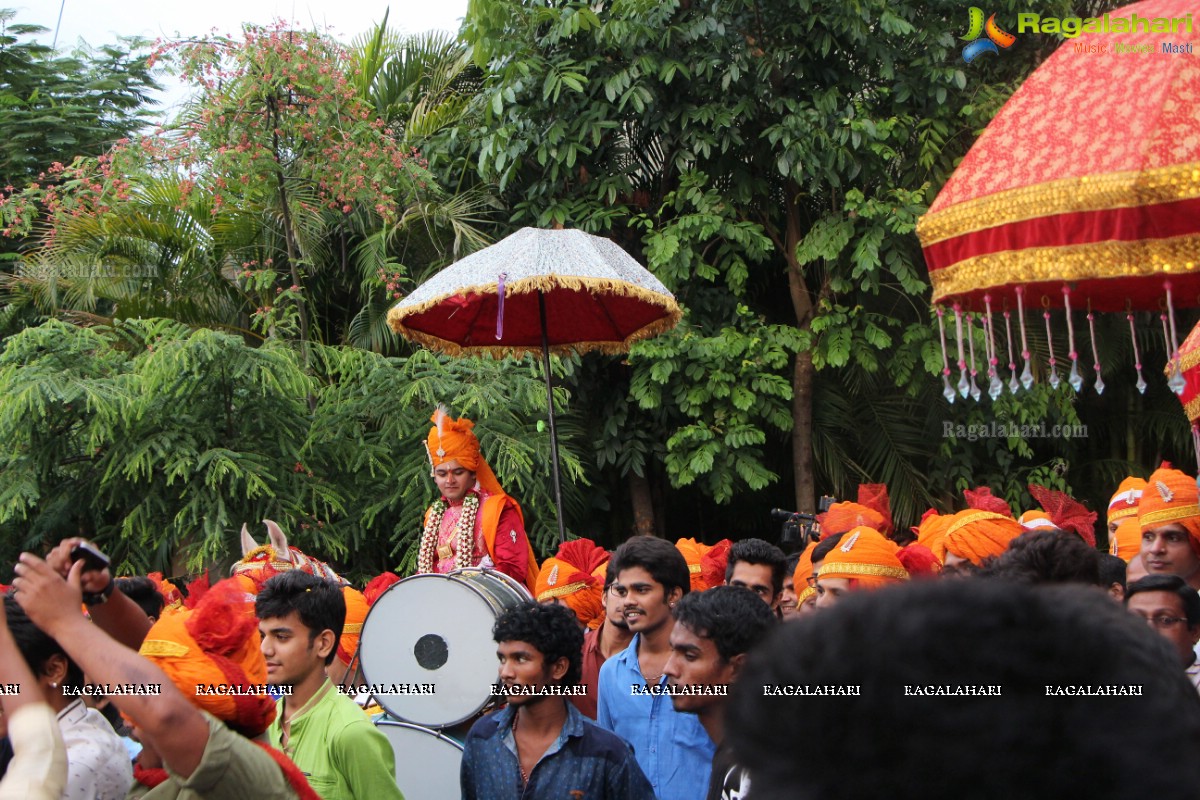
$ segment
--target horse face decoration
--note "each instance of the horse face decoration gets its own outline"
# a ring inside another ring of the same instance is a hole
[[[256,591],[271,577],[282,572],[296,569],[332,581],[341,586],[346,586],[350,583],[340,576],[326,563],[307,555],[298,549],[289,545],[286,536],[277,523],[269,520],[262,520],[268,531],[269,544],[258,545],[250,534],[246,525],[242,526],[241,533],[242,559],[231,567],[232,576],[243,576],[252,582]]]

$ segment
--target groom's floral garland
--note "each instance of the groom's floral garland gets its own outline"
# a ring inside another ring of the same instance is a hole
[[[453,539],[455,548],[455,569],[470,567],[474,552],[474,536],[475,522],[480,503],[479,495],[469,491],[463,500],[461,513],[456,526]],[[435,554],[442,520],[449,505],[444,498],[439,498],[433,505],[423,533],[418,555],[417,573],[431,573],[435,571]]]

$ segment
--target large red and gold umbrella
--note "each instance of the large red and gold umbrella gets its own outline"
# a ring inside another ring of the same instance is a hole
[[[1062,308],[1087,308],[1102,311],[1158,310],[1171,317],[1174,307],[1200,306],[1200,27],[1182,23],[1193,9],[1180,0],[1148,0],[1110,12],[1094,24],[1095,31],[1067,39],[1016,91],[977,140],[917,226],[933,286],[933,301],[976,316],[989,335],[988,359],[996,362],[1007,331],[990,330],[991,307],[1016,308],[1022,326],[1024,308]],[[1136,32],[1110,33],[1119,18],[1132,23],[1140,19]],[[1073,328],[1068,329],[1074,378],[1078,373]],[[1173,329],[1169,352],[1177,351]]]

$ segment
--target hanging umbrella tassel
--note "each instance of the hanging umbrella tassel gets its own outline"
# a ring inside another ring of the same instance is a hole
[[[1024,367],[1020,379],[1021,383],[1027,391],[1030,390],[1034,382],[1031,366],[1031,354],[1028,347],[1025,327],[1022,301],[1023,295],[1023,287],[1017,287],[1016,292],[1018,311],[1018,319],[1021,336],[1022,353],[1021,354],[1024,361]]]
[[[1147,385],[1142,373],[1142,365],[1137,343],[1134,322],[1134,313],[1127,313],[1127,320],[1129,324],[1135,360],[1135,368],[1137,373],[1138,379],[1135,385],[1140,394],[1144,394],[1146,390]]]
[[[1062,289],[1067,325],[1069,351],[1068,355],[1071,361],[1068,382],[1077,393],[1081,392],[1083,381],[1078,365],[1078,353],[1076,349],[1071,310],[1070,305],[1070,286],[1064,285]]]
[[[996,354],[991,303],[991,295],[985,295],[984,299],[986,308],[985,329],[987,337],[989,372],[989,387],[988,393],[994,402],[1003,393],[1003,383],[999,377],[998,368],[999,361]]]
[[[1087,316],[1088,322],[1094,361],[1094,370],[1096,374],[1095,389],[1098,395],[1102,395],[1105,387],[1102,377],[1102,372],[1101,365],[1098,353],[1098,346],[1094,324],[1094,315],[1089,309]]]
[[[1009,359],[1008,364],[1010,375],[1009,387],[1012,394],[1016,394],[1020,387],[1017,375],[1013,345],[1011,326],[1011,316],[1010,312],[1006,310],[1003,314],[1005,322],[1006,331],[1007,351]]]
[[[502,271],[498,277],[498,302],[495,337],[497,341],[502,340],[504,331],[505,284],[508,273]]]
[[[970,359],[970,394],[973,399],[978,402],[982,393],[976,382],[976,378],[978,374],[975,355],[972,319],[972,315],[969,312],[966,317],[968,340]]]
[[[1049,358],[1048,362],[1050,369],[1050,373],[1048,381],[1052,389],[1057,389],[1061,382],[1057,372],[1056,366],[1057,362],[1054,353],[1051,324],[1050,325],[1051,315],[1047,309],[1043,314],[1046,329],[1049,354]]]
[[[959,394],[965,399],[970,395],[970,385],[967,374],[967,365],[964,352],[964,343],[961,308],[959,304],[953,305],[956,321],[956,328],[958,351],[958,366],[960,370],[960,377],[957,386]]]
[[[951,385],[949,377],[951,373],[949,365],[944,326],[944,308],[939,305],[936,309],[936,313],[938,321],[940,341],[943,358],[943,370],[942,370],[944,386],[943,395],[951,405],[955,399],[955,390]]]
[[[1182,374],[1180,353],[1173,309],[1172,290],[1171,281],[1164,281],[1164,288],[1166,293],[1167,315],[1169,322],[1170,336],[1168,344],[1172,367],[1170,376],[1168,380],[1168,385],[1175,394],[1180,395],[1186,390],[1186,380]]]

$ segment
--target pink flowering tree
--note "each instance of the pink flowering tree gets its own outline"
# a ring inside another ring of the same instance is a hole
[[[338,342],[363,305],[395,302],[424,264],[401,261],[445,261],[445,254],[425,245],[448,194],[436,184],[423,157],[377,115],[352,82],[356,65],[342,46],[329,37],[278,22],[267,27],[247,25],[240,36],[159,44],[152,58],[167,61],[197,93],[175,122],[119,144],[102,157],[58,163],[28,186],[11,188],[0,195],[0,234],[33,238],[37,245],[25,254],[24,267],[3,287],[9,292],[38,293],[48,311],[72,308],[104,316],[163,315],[191,323],[241,327],[258,335]],[[191,303],[190,314],[171,310],[182,303]]]

